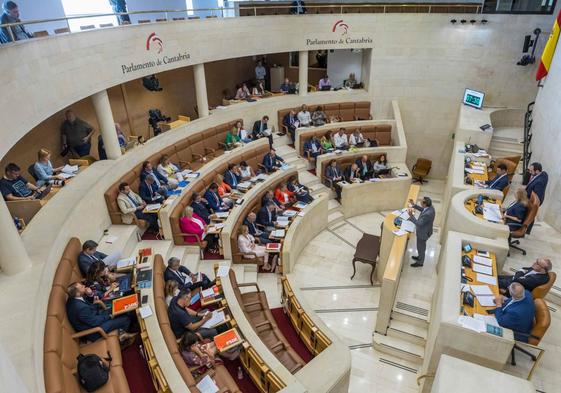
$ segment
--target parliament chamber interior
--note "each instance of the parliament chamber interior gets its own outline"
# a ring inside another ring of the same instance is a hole
[[[560,8],[555,0],[332,1],[228,0],[3,0],[0,24],[0,112],[4,120],[0,133],[0,391],[21,393],[277,393],[384,393],[561,392],[561,285],[555,279],[561,267],[561,92]]]

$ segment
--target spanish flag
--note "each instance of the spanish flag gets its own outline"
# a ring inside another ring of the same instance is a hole
[[[557,17],[553,26],[552,31],[547,42],[541,57],[541,61],[538,69],[536,75],[536,80],[538,81],[545,77],[548,73],[555,51],[558,40],[560,35],[561,17],[561,10]]]

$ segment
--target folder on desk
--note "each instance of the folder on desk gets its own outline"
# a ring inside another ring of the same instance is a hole
[[[406,231],[409,232],[415,232],[416,227],[414,223],[408,220],[403,220],[400,227],[401,229]]]

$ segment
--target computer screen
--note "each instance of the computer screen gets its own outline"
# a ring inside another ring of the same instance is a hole
[[[483,105],[483,103],[485,95],[484,93],[473,90],[466,88],[464,93],[463,102],[466,105],[468,105],[476,108],[480,110]]]

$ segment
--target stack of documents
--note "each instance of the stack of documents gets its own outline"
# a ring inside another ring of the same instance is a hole
[[[196,386],[198,390],[202,393],[215,393],[219,391],[219,389],[215,383],[209,375],[207,375],[199,381]]]
[[[474,313],[473,318],[484,322],[488,325],[496,326],[498,327],[499,325],[497,320],[495,316],[493,315],[485,315]]]
[[[244,181],[246,182],[239,183],[237,187],[238,187],[238,189],[246,190],[250,188],[252,185],[253,184],[249,181]]]
[[[409,215],[407,209],[402,209],[400,210],[396,210],[392,212],[392,214],[398,217],[404,219],[402,220],[407,220],[409,219]]]
[[[230,267],[226,265],[221,265],[218,267],[217,274],[216,272],[217,277],[223,277],[227,275],[228,275]]]
[[[484,274],[478,273],[476,275],[476,281],[488,284],[497,286],[498,285],[496,277]]]
[[[136,257],[132,257],[128,258],[119,260],[116,264],[116,268],[117,270],[121,269],[126,268],[133,265],[136,261]]]
[[[495,305],[494,300],[494,295],[488,285],[477,285],[471,284],[470,286],[472,291],[475,295],[477,299],[481,306],[486,307],[491,307]]]
[[[476,319],[472,317],[462,315],[458,317],[458,322],[462,327],[478,332],[485,332],[486,330],[486,323],[480,320]]]
[[[287,210],[282,214],[287,217],[292,217],[296,216],[298,212],[294,210]]]
[[[218,218],[224,218],[224,219],[228,217],[229,213],[230,212],[216,212],[215,215]]]
[[[414,223],[408,220],[403,220],[400,227],[401,227],[401,229],[406,231],[409,232],[415,232],[416,227]]]
[[[274,230],[271,232],[271,236],[277,238],[283,238],[285,235],[285,230],[283,229],[277,229],[279,230]]]
[[[66,164],[61,170],[61,172],[65,174],[74,175],[78,172],[79,169],[78,165],[70,165]]]
[[[407,231],[400,229],[396,229],[398,230],[394,230],[393,232],[396,236],[400,236],[407,235],[408,233]]]
[[[502,215],[500,210],[500,206],[498,204],[490,203],[485,202],[483,208],[483,215],[486,220],[491,221],[498,222],[502,221]]]
[[[470,174],[484,174],[484,170],[481,168],[466,168],[465,171]]]

